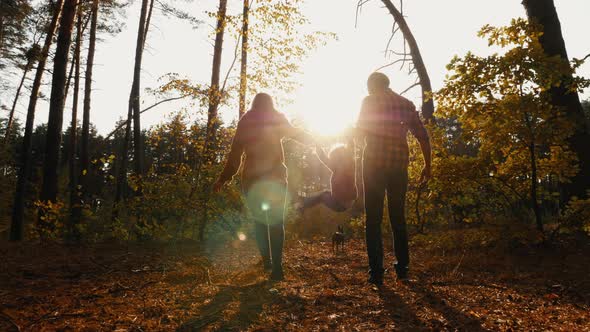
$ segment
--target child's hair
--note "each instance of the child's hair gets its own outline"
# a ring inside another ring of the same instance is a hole
[[[329,153],[330,160],[335,161],[339,165],[347,165],[352,163],[354,166],[354,150],[346,145],[342,144],[337,144],[332,147]]]

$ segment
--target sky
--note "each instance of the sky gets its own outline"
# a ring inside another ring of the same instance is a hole
[[[385,58],[384,51],[391,32],[393,20],[379,0],[372,0],[364,5],[355,26],[357,0],[308,0],[303,10],[311,22],[307,29],[337,33],[338,40],[310,53],[308,59],[303,63],[300,78],[301,86],[292,97],[295,101],[292,105],[277,105],[288,117],[301,117],[317,132],[331,134],[353,122],[358,113],[361,101],[366,94],[366,79],[372,71],[397,58]],[[519,0],[476,1],[470,0],[435,1],[431,0],[406,0],[404,10],[409,25],[416,37],[435,91],[442,87],[446,73],[445,67],[454,55],[463,55],[469,51],[479,55],[491,54],[485,41],[477,37],[477,32],[484,24],[507,25],[512,18],[526,16]],[[206,21],[195,30],[186,23],[164,17],[155,12],[144,58],[142,77],[142,88],[154,88],[160,84],[159,78],[168,73],[176,73],[195,82],[206,84],[210,79],[213,47],[211,34],[213,23],[204,12],[216,10],[217,0],[196,0],[185,8]],[[108,37],[97,46],[91,118],[100,133],[105,134],[114,128],[115,122],[126,114],[128,97],[132,78],[134,53],[140,0],[129,6],[125,29],[114,37]],[[587,23],[587,15],[590,11],[590,0],[555,0],[570,58],[584,56],[590,52],[590,27]],[[151,110],[143,115],[142,126],[146,128],[163,121],[174,111],[188,104],[181,102],[172,102]],[[393,90],[403,91],[415,81],[396,65],[383,71],[391,78]],[[222,73],[229,67],[235,42],[227,37]],[[226,123],[237,118],[237,109],[222,108],[220,112]],[[47,121],[47,102],[42,102],[35,120],[37,124]],[[406,96],[420,106],[420,88],[409,91]],[[142,101],[144,109],[158,100],[144,92]],[[21,98],[18,116],[23,120],[28,98]],[[230,12],[239,13],[241,1],[230,1]],[[578,73],[590,78],[590,64],[585,64]],[[402,39],[397,37],[391,49],[401,51]],[[64,117],[64,129],[68,124],[71,104],[67,106]],[[197,108],[188,109],[193,117],[199,116]],[[584,91],[583,98],[590,98],[590,91]],[[8,99],[3,95],[1,103],[8,103]]]

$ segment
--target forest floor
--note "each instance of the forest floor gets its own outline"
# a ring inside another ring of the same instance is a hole
[[[82,248],[69,248],[56,245],[4,244],[0,245],[0,331],[160,331],[247,330],[267,331],[284,330],[326,330],[357,331],[392,330],[461,330],[465,331],[510,330],[534,330],[590,331],[590,246],[523,247],[508,251],[491,248],[443,250],[436,245],[437,237],[432,235],[428,240],[413,241],[411,281],[405,283],[397,282],[393,273],[386,274],[385,285],[379,289],[366,284],[367,264],[363,240],[350,240],[342,253],[334,254],[328,241],[289,241],[285,255],[286,281],[270,283],[262,271],[253,243],[249,241],[231,243],[210,253],[207,258],[189,245],[178,247],[133,247],[101,246]],[[394,259],[387,254],[388,265]]]

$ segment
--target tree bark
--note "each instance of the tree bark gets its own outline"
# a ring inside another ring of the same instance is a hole
[[[0,15],[0,54],[1,56],[4,45],[4,17],[1,12]]]
[[[130,95],[130,101],[132,105],[133,113],[133,129],[134,151],[135,171],[138,175],[142,175],[144,173],[143,160],[143,147],[141,134],[140,111],[140,92],[141,86],[140,82],[141,76],[141,69],[146,31],[147,29],[146,24],[149,2],[148,0],[143,0],[142,5],[137,37],[134,71],[132,89]]]
[[[37,67],[35,76],[32,87],[27,113],[23,143],[14,200],[10,234],[10,241],[22,241],[23,235],[25,200],[25,195],[28,178],[32,167],[31,163],[32,155],[32,140],[35,114],[36,106],[49,51],[56,29],[63,5],[63,0],[57,0],[53,9],[53,15],[47,31],[46,36]]]
[[[74,239],[78,239],[79,235],[76,227],[79,221],[79,214],[80,210],[78,207],[80,203],[78,185],[77,156],[77,134],[78,106],[79,98],[80,76],[80,58],[82,39],[82,11],[78,9],[76,29],[76,39],[73,63],[75,69],[74,78],[74,82],[73,101],[71,119],[69,150],[69,180],[70,202],[70,212],[69,235]]]
[[[198,174],[200,175],[202,168],[214,160],[214,153],[217,128],[219,127],[218,110],[221,98],[220,87],[220,74],[223,46],[223,42],[226,20],[227,0],[220,0],[217,16],[216,36],[215,38],[213,60],[211,82],[209,90],[209,103],[204,152],[203,159],[199,164]],[[198,230],[198,236],[201,241],[204,239],[205,228],[208,223],[208,197],[206,192],[201,192],[199,201],[202,207],[202,220]],[[199,181],[203,187],[207,186],[206,177],[200,177]]]
[[[119,204],[122,200],[127,183],[128,154],[131,135],[131,124],[133,120],[134,151],[135,167],[135,172],[139,175],[143,174],[143,148],[141,140],[140,109],[140,84],[142,59],[145,42],[149,28],[148,17],[150,21],[153,8],[153,0],[149,4],[147,0],[142,0],[142,4],[138,30],[137,38],[133,80],[128,105],[128,112],[125,127],[125,135],[121,155],[117,180],[115,199],[113,207],[112,218],[114,220],[119,216]]]
[[[61,19],[54,60],[51,94],[50,98],[45,153],[45,158],[43,166],[43,182],[41,190],[40,200],[45,203],[50,202],[54,203],[57,201],[58,187],[58,165],[62,134],[64,103],[64,98],[69,50],[71,43],[77,0],[66,0],[64,4]],[[39,224],[42,225],[43,209],[40,210]]]
[[[434,102],[432,94],[432,88],[430,78],[427,71],[416,40],[411,31],[403,15],[390,0],[382,0],[382,1],[389,11],[399,26],[404,38],[409,46],[413,64],[417,72],[422,90],[422,97],[423,101],[422,110],[422,114],[425,120],[430,123],[434,116]]]
[[[145,49],[145,44],[147,40],[148,33],[151,22],[151,21],[153,10],[155,0],[151,0],[150,3],[145,25],[145,29],[143,37],[143,46]]]
[[[87,203],[88,197],[88,173],[90,166],[89,147],[90,125],[91,98],[92,92],[92,81],[96,40],[98,15],[99,1],[97,0],[93,0],[92,3],[89,42],[87,57],[85,76],[85,81],[83,107],[82,129],[80,147],[80,170],[79,174],[80,194],[81,205]],[[81,217],[81,211],[79,211],[80,215]]]
[[[119,205],[123,198],[127,184],[128,154],[131,136],[131,126],[133,114],[131,102],[129,102],[128,109],[127,119],[125,125],[125,131],[123,145],[121,151],[121,156],[118,171],[117,177],[117,181],[114,204],[113,203],[112,219],[113,221],[117,219],[119,215]]]
[[[4,140],[4,144],[7,144],[11,133],[13,121],[14,121],[14,116],[16,108],[20,95],[23,86],[27,75],[31,68],[33,64],[34,58],[30,57],[32,58],[27,59],[27,62],[23,70],[23,74],[19,83],[13,103],[10,111],[5,134]]]
[[[242,36],[241,62],[240,79],[239,102],[239,116],[238,120],[242,118],[246,111],[247,80],[247,69],[248,47],[249,22],[250,0],[244,0],[243,5],[243,13]]]
[[[209,93],[209,101],[207,125],[207,131],[205,149],[205,159],[208,161],[212,160],[209,155],[214,147],[216,132],[219,124],[218,115],[218,109],[221,97],[220,94],[220,72],[222,56],[224,35],[226,20],[227,0],[219,0],[219,9],[217,15],[217,23],[213,59],[211,82]]]
[[[536,224],[537,228],[540,232],[543,232],[543,225],[539,203],[538,204],[537,189],[538,185],[537,180],[537,170],[536,149],[534,143],[530,143],[529,147],[531,167],[531,201],[535,217]]]
[[[571,183],[565,184],[566,198],[568,199],[574,196],[580,197],[585,197],[590,186],[590,129],[584,115],[582,106],[577,92],[572,92],[568,90],[565,84],[552,88],[549,92],[553,105],[565,110],[572,123],[576,124],[576,129],[569,141],[569,145],[578,156],[580,172],[572,179]],[[542,30],[543,34],[540,38],[540,42],[548,56],[558,56],[565,61],[569,61],[564,39],[562,33],[560,21],[553,0],[523,0],[522,3],[525,8],[530,21],[538,23],[542,26]],[[563,78],[564,83],[571,81],[573,75],[569,74]]]

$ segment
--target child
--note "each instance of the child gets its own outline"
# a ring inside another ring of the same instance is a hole
[[[347,145],[341,145],[332,149],[327,157],[322,148],[316,145],[316,153],[321,162],[332,172],[331,181],[331,191],[325,191],[319,194],[304,198],[302,205],[298,209],[301,213],[306,209],[322,203],[329,208],[337,212],[344,212],[352,206],[357,197],[357,189],[355,179],[354,140],[350,139]]]

